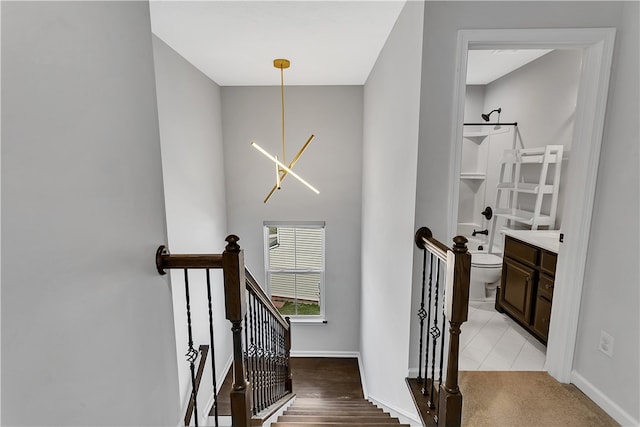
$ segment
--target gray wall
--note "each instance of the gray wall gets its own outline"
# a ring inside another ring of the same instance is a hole
[[[524,148],[539,147],[552,144],[564,146],[567,161],[563,161],[557,212],[556,229],[560,228],[562,221],[564,195],[567,190],[567,176],[571,161],[570,149],[573,136],[574,120],[582,59],[582,51],[577,49],[570,50],[557,50],[549,53],[486,86],[484,111],[490,111],[493,105],[502,107],[501,122],[518,122],[518,128]],[[512,148],[512,133],[505,138],[491,138],[492,145],[489,155],[489,165],[493,165],[493,170],[487,171],[493,175],[493,180],[487,183],[497,183],[499,168],[498,164],[502,151],[493,146],[494,141],[506,148]],[[532,195],[520,195],[519,203],[522,208],[533,210],[536,198]],[[496,194],[495,185],[489,185],[487,189],[487,203],[493,206]],[[550,197],[544,197],[543,212],[547,213]],[[538,175],[528,177],[535,182]]]
[[[147,2],[2,2],[2,425],[176,425],[178,418],[177,374],[170,287],[157,273],[153,261],[156,247],[166,240],[162,178],[150,26]]]
[[[153,35],[153,41],[164,186],[168,239],[168,247],[172,253],[221,253],[225,247],[226,227],[226,212],[221,115],[220,87],[199,71],[157,37]],[[186,403],[192,386],[187,362],[184,357],[188,344],[184,275],[182,271],[173,271],[171,276],[181,401]],[[212,270],[211,281],[215,330],[214,337],[218,384],[222,383],[225,373],[224,368],[232,356],[230,324],[225,318],[223,281],[221,270]],[[205,274],[200,271],[193,271],[190,275],[190,289],[194,346],[209,343],[208,311]],[[211,392],[211,381],[203,381],[199,394],[205,399]],[[208,371],[205,378],[211,378]]]
[[[411,268],[413,247],[415,191],[418,136],[419,100],[423,3],[409,1],[404,7],[365,85],[364,147],[363,152],[362,279],[362,307],[361,350],[369,397],[406,414],[416,414],[404,380],[408,371],[409,332],[411,297]]]
[[[638,421],[639,382],[638,291],[638,142],[638,3],[629,2],[428,2],[426,6],[421,113],[416,226],[431,225],[437,238],[444,239],[447,234],[447,215],[451,120],[453,97],[456,45],[459,29],[484,28],[511,28],[614,27],[618,28],[612,71],[609,98],[598,177],[581,311],[574,371],[588,382],[581,387],[589,396],[603,404],[621,420]],[[614,356],[611,360],[597,350],[601,328],[614,333],[616,339]],[[416,263],[413,283],[418,283],[418,268]]]
[[[245,251],[245,261],[260,283],[264,284],[263,221],[294,221],[299,220],[326,221],[325,295],[327,325],[293,325],[293,351],[300,353],[337,352],[354,352],[358,350],[360,310],[360,244],[363,88],[356,86],[285,87],[287,164],[312,133],[316,136],[293,169],[318,189],[320,194],[315,194],[291,177],[285,179],[280,190],[264,205],[263,200],[275,183],[275,168],[272,162],[249,145],[251,140],[275,155],[281,154],[281,126],[280,87],[222,87],[223,125],[228,224],[230,232],[241,237],[239,244]],[[287,73],[295,73],[294,61]],[[274,80],[278,83],[278,72],[274,68]]]
[[[564,158],[570,158],[569,152],[573,135],[574,119],[582,55],[581,49],[555,50],[485,86],[467,86],[465,101],[465,122],[479,122],[481,113],[502,107],[500,122],[517,122],[520,135],[516,142],[516,148],[530,148],[553,144],[564,145]],[[496,209],[495,203],[500,170],[500,163],[504,150],[512,148],[514,143],[513,127],[504,126],[501,130],[493,130],[491,136],[483,140],[482,144],[468,143],[463,145],[462,164],[472,165],[478,161],[476,154],[482,150],[482,161],[486,161],[486,178],[475,193],[467,188],[477,188],[477,183],[464,187],[467,182],[461,180],[458,218],[472,219],[484,229],[491,225],[494,221],[487,221],[479,214],[486,205]],[[567,175],[570,162],[564,160],[562,168],[555,229],[561,229],[564,196],[567,191]],[[523,209],[534,210],[535,196],[524,194],[519,196],[518,205]],[[530,182],[537,182],[539,167],[521,170]],[[547,196],[543,198],[542,213],[548,213],[551,198]],[[498,252],[502,250],[502,235],[496,231],[495,240]],[[505,225],[504,219],[498,219],[498,229]],[[528,228],[519,223],[511,227]],[[554,165],[550,167],[549,177],[553,172]],[[503,206],[506,201],[503,194]],[[484,164],[479,169],[484,171]]]

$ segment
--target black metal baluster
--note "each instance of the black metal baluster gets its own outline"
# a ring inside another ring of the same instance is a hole
[[[265,307],[261,304],[261,312],[262,342],[261,346],[262,352],[261,358],[262,362],[262,410],[268,406],[268,339],[268,331],[266,321],[266,311]]]
[[[440,267],[441,263],[438,259],[436,266],[437,266],[436,273],[434,312],[434,321],[430,331],[432,339],[432,350],[431,373],[431,382],[429,402],[429,407],[434,408],[435,407],[434,394],[435,372],[437,340],[440,335],[440,331],[438,328],[438,298],[440,279]]]
[[[277,356],[278,372],[278,392],[280,396],[283,396],[285,391],[284,388],[283,362],[283,348],[282,344],[283,338],[283,329],[282,325],[278,324],[278,347],[277,352],[278,352]]]
[[[430,328],[431,322],[432,293],[433,263],[434,257],[433,253],[430,253],[429,273],[428,292],[428,303],[427,324],[427,328]],[[425,381],[423,385],[422,390],[423,395],[428,395],[428,387],[427,383],[429,358],[429,346],[430,342],[427,336],[425,350]]]
[[[420,308],[418,312],[418,316],[420,319],[419,351],[419,363],[418,361],[419,370],[417,378],[418,383],[422,381],[422,360],[424,325],[424,321],[427,315],[426,311],[424,309],[425,284],[426,276],[426,255],[427,251],[423,248],[423,259],[422,280],[421,293]]]
[[[244,316],[243,322],[244,324],[244,337],[243,350],[244,348],[243,357],[244,355],[243,361],[247,378],[247,380],[252,386],[253,382],[251,375],[250,361],[249,354],[249,326],[250,328],[249,319],[250,296],[247,292],[247,305],[248,309]]]
[[[198,353],[193,347],[192,328],[191,320],[190,301],[189,289],[188,270],[184,269],[185,292],[186,298],[187,321],[188,331],[188,351],[185,355],[190,364],[190,368],[192,384],[191,400],[193,400],[194,408],[195,426],[198,427],[198,421],[197,402],[195,384],[195,360],[197,359]]]
[[[257,316],[258,314],[257,321],[258,332],[257,337],[257,352],[258,374],[258,402],[256,406],[258,411],[261,411],[263,408],[264,396],[264,387],[263,376],[264,372],[263,347],[263,341],[264,326],[262,322],[263,318],[263,311],[261,305],[258,305]]]
[[[440,350],[440,354],[439,373],[438,388],[442,383],[444,355],[445,340],[446,334],[444,333],[446,324],[446,300],[445,296],[446,290],[446,267],[444,274],[445,276],[444,281],[445,285],[442,290],[442,320]],[[438,416],[440,415],[436,415],[434,418],[437,424]],[[438,406],[438,414],[440,413],[440,409]]]
[[[273,381],[272,374],[273,370],[272,347],[272,316],[268,315],[266,321],[267,325],[268,337],[267,345],[268,343],[268,372],[268,405],[272,404],[274,400]],[[269,314],[267,310],[266,315]]]
[[[269,324],[267,316],[267,310],[263,305],[263,316],[264,338],[263,346],[264,350],[263,356],[264,366],[264,379],[265,383],[264,394],[264,408],[268,407],[270,400],[270,394],[269,361]]]
[[[270,393],[270,400],[269,405],[276,401],[275,400],[276,392],[274,388],[275,384],[274,371],[275,373],[274,360],[274,319],[272,315],[269,315],[269,363]]]
[[[257,397],[258,387],[256,375],[257,374],[256,355],[257,348],[256,347],[256,337],[257,333],[256,326],[256,312],[255,301],[256,299],[252,292],[250,292],[250,314],[251,330],[250,343],[248,355],[251,361],[250,363],[251,367],[251,376],[250,376],[253,387],[252,388],[252,412],[255,416],[257,412]]]
[[[218,427],[218,407],[217,384],[215,360],[214,332],[212,304],[211,286],[210,275],[210,269],[206,269],[207,291],[209,315],[209,329],[210,347],[211,349],[210,354],[212,370],[213,391],[214,399],[213,403],[215,427]]]

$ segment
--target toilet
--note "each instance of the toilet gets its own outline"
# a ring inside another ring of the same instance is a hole
[[[471,267],[470,282],[469,299],[473,301],[490,301],[495,299],[495,293],[501,277],[502,267],[502,258],[494,254],[490,254],[485,252],[471,251]]]

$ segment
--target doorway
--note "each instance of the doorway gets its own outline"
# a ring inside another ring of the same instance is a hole
[[[515,30],[463,30],[459,31],[454,93],[453,132],[449,197],[449,233],[452,238],[457,231],[460,168],[462,155],[463,130],[468,52],[475,49],[580,49],[582,53],[582,65],[580,73],[572,143],[571,164],[567,179],[567,188],[578,188],[582,191],[568,191],[566,196],[562,232],[565,236],[556,271],[554,297],[545,368],[553,377],[562,382],[569,382],[573,362],[590,224],[602,135],[615,33],[615,29],[598,28],[594,29],[537,29]]]

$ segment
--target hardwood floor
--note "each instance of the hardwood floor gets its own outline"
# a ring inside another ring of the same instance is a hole
[[[364,399],[357,359],[353,358],[291,358],[291,365],[293,384],[293,391],[299,398],[318,397],[333,399]]]
[[[291,358],[291,367],[293,382],[293,392],[300,398],[309,398],[320,397],[330,399],[364,399],[360,378],[360,374],[357,359],[353,358]],[[232,384],[232,374],[229,370],[218,396],[218,414],[222,416],[231,415],[229,396]],[[213,409],[209,415],[213,416]]]

